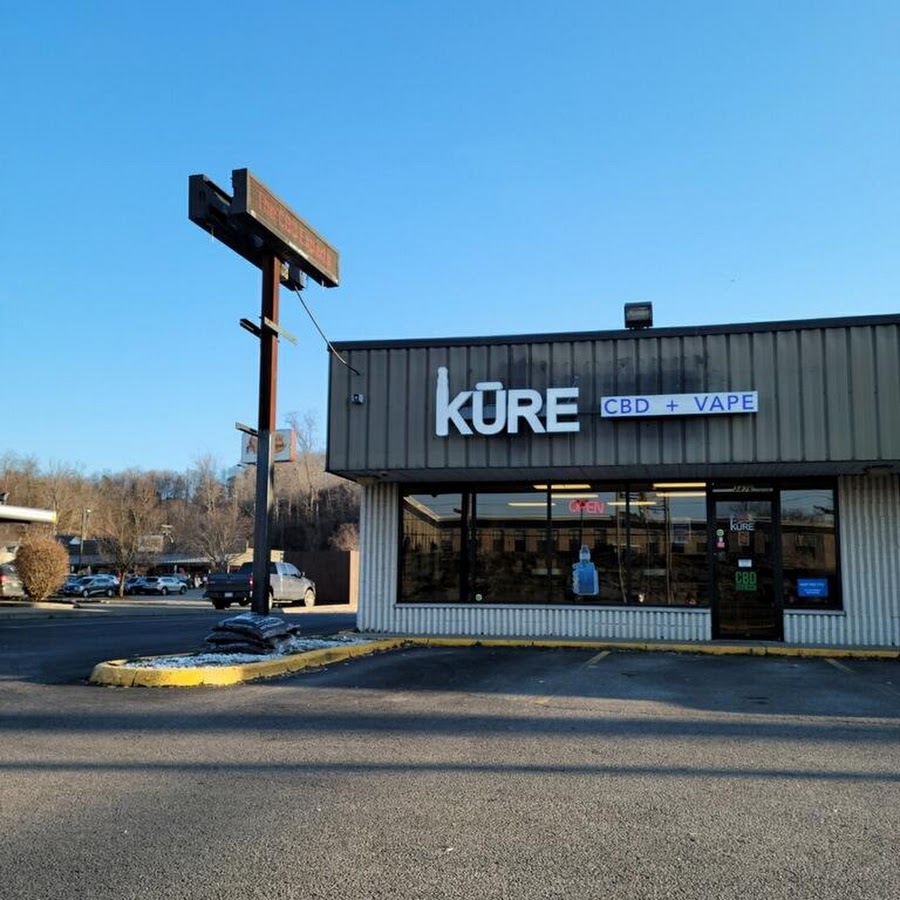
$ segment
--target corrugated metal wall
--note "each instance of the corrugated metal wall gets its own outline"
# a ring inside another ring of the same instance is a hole
[[[348,473],[417,471],[435,474],[454,469],[509,470],[731,464],[900,460],[900,417],[895,389],[900,382],[900,325],[883,324],[671,335],[644,335],[597,339],[417,346],[344,350],[359,376],[341,365],[331,364],[328,465],[331,472]],[[499,381],[506,387],[580,387],[578,434],[469,436],[435,436],[435,376],[439,366],[448,367],[451,396],[482,381]],[[722,391],[755,390],[759,392],[759,414],[701,416],[640,420],[602,419],[598,411],[602,395]],[[362,394],[363,403],[351,403],[351,394]]]
[[[900,480],[896,477],[846,477],[839,479],[838,499],[843,600],[842,613],[785,613],[785,641],[792,644],[900,647]]]
[[[543,638],[658,640],[662,639],[687,641],[708,640],[712,631],[708,610],[651,608],[642,609],[533,606],[484,606],[445,604],[397,604],[399,490],[394,484],[364,486],[361,508],[361,581],[357,623],[360,630],[367,632],[418,635],[508,636]]]

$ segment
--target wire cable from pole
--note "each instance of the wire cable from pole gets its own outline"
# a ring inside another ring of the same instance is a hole
[[[351,365],[341,356],[325,334],[314,316],[302,297],[299,289],[293,288],[304,309],[322,338],[325,342],[330,352],[345,366],[356,375],[361,375],[361,373]]]

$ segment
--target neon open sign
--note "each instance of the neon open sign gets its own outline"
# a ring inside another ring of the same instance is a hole
[[[597,500],[572,499],[569,503],[569,509],[570,513],[597,515],[603,515],[605,512],[605,502]]]

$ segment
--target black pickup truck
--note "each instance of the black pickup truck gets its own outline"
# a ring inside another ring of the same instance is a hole
[[[314,606],[316,597],[315,583],[290,563],[270,562],[270,590],[269,601],[272,606],[302,604],[308,607]],[[216,609],[226,609],[234,602],[246,607],[252,599],[253,581],[253,562],[246,562],[235,573],[211,573],[208,577],[205,596],[211,600]]]

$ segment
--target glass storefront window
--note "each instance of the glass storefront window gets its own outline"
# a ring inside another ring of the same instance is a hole
[[[809,488],[798,490],[784,490],[780,491],[781,513],[781,532],[784,609],[841,609],[840,585],[838,580],[835,500],[834,493],[831,489]]]
[[[635,489],[626,485],[597,488],[587,485],[527,485],[515,490],[482,490],[432,494],[417,492],[404,495],[400,563],[400,601],[408,602],[632,604],[706,606],[705,561],[706,522],[703,495]]]
[[[471,544],[474,548],[471,583],[468,591],[470,602],[499,603],[545,603],[548,591],[546,543],[547,523],[547,497],[545,491],[530,488],[519,491],[492,492],[480,491],[471,495],[472,511]]]
[[[705,490],[653,490],[649,487],[630,491],[628,504],[631,551],[628,569],[629,602],[637,604],[660,606],[708,606],[707,519]]]
[[[766,558],[775,603],[781,593],[784,609],[840,609],[841,603],[837,558],[835,491],[830,487],[790,488],[754,485],[712,486],[702,483],[507,485],[432,494],[422,488],[403,495],[399,601],[507,604],[573,604],[708,607],[712,604],[710,554],[726,552],[733,537],[739,565],[755,567],[754,558],[766,556],[752,542],[771,532],[777,546]],[[713,510],[769,508],[768,529],[727,531],[707,518],[707,496]],[[722,601],[720,585],[713,593]]]
[[[628,549],[625,507],[618,502],[625,496],[624,490],[609,489],[597,490],[579,490],[560,487],[551,490],[550,564],[551,568],[551,603],[607,604],[622,603],[626,600],[625,569]]]
[[[403,518],[400,560],[400,594],[402,599],[412,601],[458,602],[460,598],[460,568],[462,557],[462,493],[424,494],[407,495],[403,500]]]

